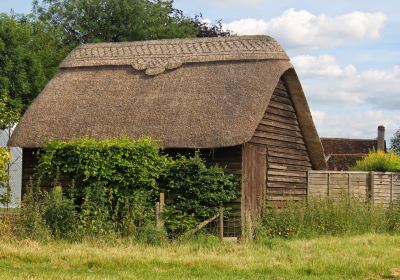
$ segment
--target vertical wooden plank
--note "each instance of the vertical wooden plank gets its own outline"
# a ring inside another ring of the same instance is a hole
[[[347,193],[349,197],[351,195],[350,190],[351,192],[351,173],[348,173],[348,183],[347,181],[348,187],[348,192]]]
[[[393,178],[394,174],[395,173],[391,172],[391,176],[389,177],[391,177],[390,184],[390,199],[389,203],[393,203],[393,183],[394,179]]]
[[[219,214],[219,235],[222,240],[224,237],[224,209],[222,205],[220,205]]]
[[[372,205],[376,204],[375,203],[375,192],[374,194],[375,190],[375,174],[372,170],[370,173],[370,179],[369,190],[369,194],[371,201]]]
[[[330,177],[331,173],[329,171],[328,174],[328,179],[327,190],[327,194],[328,200],[330,197],[330,190],[331,176]]]
[[[244,143],[242,146],[242,180],[241,201],[241,226],[242,236],[246,236],[247,217],[248,207],[247,187],[248,177],[247,157],[248,157],[247,147],[248,143]]]
[[[162,214],[164,210],[165,200],[165,195],[164,193],[160,193],[160,213]]]
[[[259,215],[264,203],[264,194],[266,186],[266,148],[264,145],[249,143],[243,144],[242,175],[242,203],[244,203],[244,211],[242,211],[242,218],[245,222],[244,226],[249,224],[251,216]]]
[[[311,186],[310,179],[310,170],[307,170],[307,184],[306,193],[307,193],[306,195],[307,199],[310,199],[310,190]]]

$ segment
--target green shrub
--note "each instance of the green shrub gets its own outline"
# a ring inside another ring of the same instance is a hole
[[[314,199],[301,203],[289,202],[288,207],[282,209],[270,208],[267,207],[263,216],[256,229],[256,234],[259,239],[276,237],[287,238],[296,238],[294,237],[307,238],[325,235],[336,235],[387,232],[393,233],[400,232],[400,206],[396,204],[386,209],[379,206],[372,206],[370,202],[362,201],[356,198],[342,196],[344,197],[340,200],[335,202],[328,199]]]
[[[371,151],[368,155],[364,156],[362,160],[356,162],[356,165],[351,170],[358,171],[366,171],[389,172],[400,172],[400,155],[393,152],[386,153],[382,151]]]
[[[74,180],[77,186],[89,186],[101,182],[119,189],[141,189],[152,190],[156,196],[159,192],[157,181],[162,174],[168,161],[166,157],[161,155],[156,142],[148,138],[143,138],[135,141],[127,138],[107,140],[97,140],[90,138],[83,138],[67,142],[61,141],[52,141],[45,146],[44,151],[40,158],[38,170],[40,176],[54,180],[58,177],[66,177]]]
[[[44,221],[52,236],[57,239],[64,238],[70,239],[72,238],[76,238],[78,222],[78,217],[74,201],[63,194],[61,187],[57,186],[58,187],[53,188],[51,192],[47,193],[43,203],[44,205],[44,214],[43,212]]]
[[[88,138],[84,138],[68,142],[56,141],[51,142],[43,149],[38,168],[38,172],[41,177],[50,181],[57,182],[59,178],[73,180],[73,187],[69,192],[72,196],[72,200],[61,198],[53,193],[46,202],[50,207],[56,209],[49,210],[48,226],[55,236],[59,236],[58,227],[61,221],[54,222],[59,215],[68,215],[62,212],[72,210],[71,200],[75,202],[75,211],[77,212],[79,233],[89,237],[98,236],[144,236],[154,244],[154,236],[162,236],[162,231],[155,233],[151,230],[155,223],[155,211],[154,207],[161,191],[166,193],[166,205],[164,215],[166,228],[170,236],[174,237],[194,227],[200,222],[212,216],[218,211],[220,203],[227,202],[237,197],[239,188],[239,179],[233,175],[226,174],[222,168],[217,166],[207,167],[203,159],[196,153],[193,157],[187,158],[183,156],[172,158],[162,154],[155,142],[148,138],[144,138],[136,141],[128,139],[103,140],[99,141]],[[65,235],[69,229],[65,228]]]
[[[43,191],[39,187],[41,182],[33,183],[32,180],[27,188],[27,192],[24,197],[21,203],[21,208],[19,218],[17,222],[17,232],[20,238],[28,238],[36,240],[46,240],[49,238],[50,234],[46,225],[44,217],[45,209],[44,199],[45,195]]]
[[[107,236],[113,235],[126,236],[137,234],[149,225],[154,222],[154,200],[152,197],[152,192],[141,189],[129,192],[122,192],[117,188],[111,187],[104,183],[99,182],[88,187],[84,188],[84,195],[81,206],[80,219],[82,229],[86,235],[94,236],[98,235]]]
[[[169,166],[162,181],[162,187],[166,194],[168,200],[165,211],[165,224],[170,234],[177,235],[195,227],[200,222],[216,214],[219,209],[220,203],[231,201],[237,197],[239,193],[239,181],[238,177],[232,174],[226,174],[222,168],[218,166],[207,167],[203,159],[197,153],[191,157],[178,156]]]

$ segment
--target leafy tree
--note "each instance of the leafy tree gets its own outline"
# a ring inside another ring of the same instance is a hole
[[[37,22],[33,22],[27,17],[9,16],[4,14],[0,14],[0,95],[8,94],[10,104],[16,109],[24,111],[27,107],[45,86],[47,82],[54,74],[58,65],[65,55],[69,51],[67,47],[61,44],[60,36],[60,32],[53,27]]]
[[[173,7],[173,1],[157,0],[41,0],[34,0],[33,12],[41,21],[49,23],[54,26],[61,26],[64,32],[64,43],[71,45],[76,45],[80,43],[132,41],[156,39],[197,37],[219,37],[230,36],[232,32],[224,30],[221,20],[214,24],[206,22],[203,18],[201,14],[192,18],[185,16],[182,11]]]
[[[50,23],[54,26],[61,26],[64,32],[64,43],[71,45],[82,43],[131,41],[157,39],[174,38],[195,37],[197,30],[191,20],[183,15],[182,11],[175,9],[172,1],[154,0],[52,0],[44,0],[40,1],[36,0],[34,3],[33,12],[41,21]]]
[[[391,149],[392,151],[397,153],[400,154],[400,129],[398,130],[397,130],[391,139]]]
[[[197,32],[197,37],[228,37],[234,35],[232,31],[228,30],[225,29],[222,24],[222,20],[218,20],[215,24],[208,22],[202,17],[202,14],[198,15],[196,15],[192,20],[198,31]]]

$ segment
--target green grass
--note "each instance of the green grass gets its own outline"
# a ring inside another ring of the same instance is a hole
[[[400,278],[400,236],[384,234],[368,234],[349,237],[324,237],[307,240],[272,240],[263,244],[233,244],[221,243],[215,239],[206,239],[194,242],[173,243],[162,246],[152,246],[113,241],[111,245],[104,242],[87,242],[75,244],[60,242],[39,243],[32,241],[0,240],[0,279],[393,279]]]
[[[20,208],[0,208],[0,215],[3,214],[18,214],[20,212]]]

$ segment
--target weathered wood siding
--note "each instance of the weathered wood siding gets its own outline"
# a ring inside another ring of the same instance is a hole
[[[312,165],[309,156],[297,118],[296,112],[290,95],[283,81],[280,81],[272,95],[271,100],[263,118],[258,126],[254,135],[250,141],[251,143],[265,145],[267,150],[267,164],[266,199],[269,205],[282,205],[287,199],[301,200],[307,197],[307,170],[311,169]]]
[[[36,149],[24,148],[22,152],[22,180],[21,193],[21,197],[23,197],[27,190],[27,186],[29,185],[31,181],[36,184],[35,171],[36,167],[38,163],[38,159],[36,155],[38,151],[38,149]]]
[[[348,194],[363,199],[370,197],[372,202],[377,205],[387,206],[394,201],[400,201],[400,173],[368,172],[357,172],[344,171],[340,172],[330,171],[318,171],[310,170],[308,173],[308,196],[311,198],[319,197],[337,200]]]
[[[246,220],[248,219],[247,215],[251,215],[259,213],[263,206],[265,201],[266,179],[266,146],[252,143],[245,143],[243,146],[242,169],[242,218]]]

